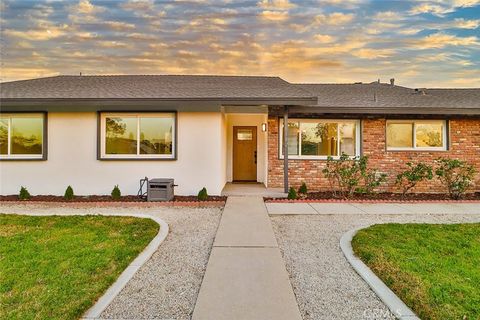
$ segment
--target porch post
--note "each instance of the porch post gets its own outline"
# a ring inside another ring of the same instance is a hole
[[[289,189],[288,174],[288,106],[284,106],[283,122],[284,126],[283,137],[284,137],[283,142],[283,146],[284,166],[284,193],[288,193]]]

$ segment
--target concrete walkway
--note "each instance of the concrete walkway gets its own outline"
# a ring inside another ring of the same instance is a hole
[[[476,214],[480,213],[480,202],[472,202],[444,203],[440,202],[422,203],[359,203],[323,202],[311,203],[267,203],[266,205],[269,215],[283,215],[288,214],[313,215],[352,214],[392,214],[396,215],[401,214]]]
[[[253,320],[258,319],[301,320],[300,314],[287,271],[275,238],[265,205],[261,197],[229,197],[226,204],[219,227],[193,314],[192,320],[201,320],[214,319],[218,320],[245,319]]]

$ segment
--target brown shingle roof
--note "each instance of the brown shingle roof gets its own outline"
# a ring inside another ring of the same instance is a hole
[[[0,98],[5,99],[181,99],[224,99],[228,98],[237,99],[298,98],[313,98],[312,94],[277,77],[249,76],[207,76],[185,75],[113,75],[111,76],[60,76],[2,83],[0,87]]]
[[[367,84],[294,84],[297,86],[312,93],[318,97],[317,107],[324,107],[346,109],[357,109],[360,111],[367,109],[389,109],[396,110],[404,108],[439,109],[445,108],[452,109],[480,109],[480,88],[466,89],[419,89],[417,90],[400,86],[394,86],[387,84],[374,82]]]

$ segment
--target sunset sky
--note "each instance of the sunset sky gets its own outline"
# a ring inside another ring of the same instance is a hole
[[[1,82],[5,81],[63,74],[193,74],[266,75],[277,75],[291,82],[349,83],[358,81],[371,82],[380,78],[383,83],[394,77],[397,84],[414,87],[480,87],[480,0],[394,1],[334,0],[309,0],[305,1],[271,0],[245,1],[241,0],[165,1],[103,1],[99,0],[61,1],[0,0],[1,21]]]

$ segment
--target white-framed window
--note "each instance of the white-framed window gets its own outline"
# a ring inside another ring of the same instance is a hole
[[[294,159],[326,159],[329,155],[336,159],[343,153],[352,156],[358,156],[360,153],[360,120],[308,119],[288,119],[288,134],[287,145],[289,158]],[[280,120],[279,149],[280,158],[283,158],[283,145],[284,141],[283,136],[283,119]]]
[[[176,159],[176,113],[152,113],[154,112],[136,113],[123,112],[121,113],[100,113],[100,145],[101,159]]]
[[[10,114],[0,114],[0,159],[13,160],[46,160],[46,115],[43,113],[12,113]]]
[[[417,151],[440,151],[447,150],[447,122],[443,120],[387,120],[386,125],[386,147],[388,151],[416,150]]]

